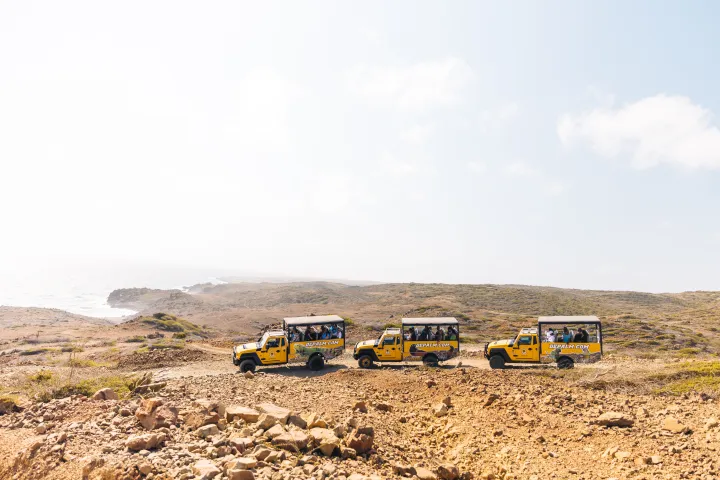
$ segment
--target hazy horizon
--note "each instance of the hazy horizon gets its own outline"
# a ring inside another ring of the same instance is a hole
[[[459,1],[450,3],[402,0],[395,2],[143,2],[4,2],[0,4],[0,216],[0,282],[36,296],[89,268],[102,287],[116,284],[124,267],[139,279],[157,269],[393,282],[539,285],[567,288],[661,292],[720,290],[720,134],[713,48],[720,39],[715,23],[720,5],[704,2]]]

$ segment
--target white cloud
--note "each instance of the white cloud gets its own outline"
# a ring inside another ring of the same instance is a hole
[[[713,124],[714,116],[710,111],[694,103],[687,97],[677,96],[657,95],[617,108],[600,108],[576,115],[564,114],[558,122],[557,133],[562,143],[567,146],[586,145],[598,154],[606,158],[629,157],[633,166],[639,169],[643,169],[665,164],[691,168],[720,169],[720,129]]]
[[[470,82],[473,76],[472,68],[463,59],[451,57],[442,60],[423,62],[407,66],[375,66],[359,65],[350,70],[347,74],[348,87],[351,92],[379,105],[407,110],[419,111],[456,104],[459,100],[461,92]]]
[[[568,188],[567,184],[557,179],[538,168],[521,161],[507,165],[503,170],[506,175],[519,178],[534,179],[534,182],[542,189],[543,193],[549,196],[560,196],[567,192]]]
[[[381,33],[373,29],[368,28],[360,30],[360,34],[364,36],[368,42],[378,47],[382,42],[382,37]]]
[[[406,143],[414,145],[420,145],[424,144],[432,133],[435,128],[431,125],[414,125],[401,132],[401,137]]]
[[[234,97],[228,99],[228,116],[224,130],[230,144],[235,146],[238,150],[265,153],[284,153],[288,151],[291,137],[288,122],[288,109],[292,102],[301,96],[301,89],[273,70],[266,68],[257,68],[250,71],[239,84]]]
[[[538,176],[542,173],[536,168],[531,166],[524,162],[516,162],[509,165],[504,168],[504,172],[509,175],[513,176],[530,177],[534,176]]]
[[[492,129],[505,126],[513,121],[517,116],[520,110],[519,104],[512,102],[503,105],[497,108],[490,109],[480,112],[480,116],[479,120],[480,126],[483,131],[488,131]]]
[[[467,162],[467,168],[471,171],[475,173],[481,174],[486,172],[488,167],[484,164],[480,162],[474,161],[470,161],[472,162]]]

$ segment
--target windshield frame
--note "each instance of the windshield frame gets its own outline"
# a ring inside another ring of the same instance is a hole
[[[270,336],[269,332],[265,332],[258,342],[257,341],[258,347],[259,348],[263,348]]]

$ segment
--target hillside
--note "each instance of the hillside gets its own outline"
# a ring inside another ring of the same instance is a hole
[[[378,330],[404,316],[455,316],[460,319],[466,342],[482,342],[513,334],[518,328],[532,324],[539,315],[598,315],[605,323],[605,337],[609,348],[643,350],[649,352],[679,352],[684,355],[720,352],[720,292],[690,292],[675,294],[655,294],[638,292],[581,290],[515,285],[390,284],[355,286],[324,282],[301,283],[235,283],[219,285],[199,285],[191,288],[192,294],[174,290],[127,289],[114,291],[107,301],[114,306],[135,308],[146,314],[162,311],[188,318],[197,323],[237,333],[250,333],[292,315],[336,313],[352,319],[357,325],[370,330]]]

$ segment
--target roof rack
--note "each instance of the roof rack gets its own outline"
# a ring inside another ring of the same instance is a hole
[[[322,316],[315,316],[293,317],[284,318],[284,325],[287,326],[314,325],[335,323],[344,322],[343,318],[337,315],[324,315]]]
[[[538,318],[538,323],[546,324],[550,323],[555,324],[575,324],[596,323],[600,323],[600,319],[596,316],[542,316]]]
[[[402,318],[402,326],[409,325],[413,326],[428,325],[458,325],[458,320],[454,317],[431,317],[427,318]]]

